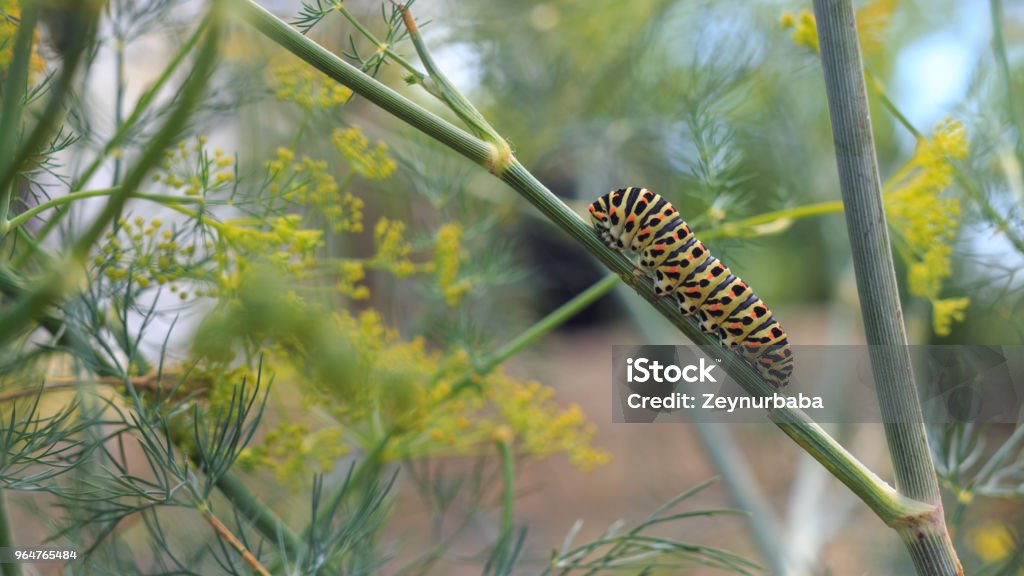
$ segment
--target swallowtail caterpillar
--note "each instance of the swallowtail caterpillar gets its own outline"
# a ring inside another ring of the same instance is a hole
[[[765,380],[780,388],[787,384],[793,371],[793,355],[785,332],[761,299],[723,263],[712,255],[668,201],[647,189],[632,187],[615,190],[599,198],[589,206],[594,229],[601,240],[612,249],[639,255],[639,267],[654,274],[654,291],[657,296],[674,295],[684,315],[697,317],[701,331],[717,338],[722,345],[740,353]]]

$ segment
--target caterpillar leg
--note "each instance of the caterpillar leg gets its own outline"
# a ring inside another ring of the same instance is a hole
[[[754,363],[755,368],[761,376],[771,383],[777,388],[781,388],[787,385],[792,375],[794,364],[794,358],[787,340],[781,344],[769,346]]]
[[[777,387],[782,387],[787,384],[792,374],[794,358],[785,332],[775,319],[772,318],[746,335],[742,343],[738,345],[740,352],[764,378]]]

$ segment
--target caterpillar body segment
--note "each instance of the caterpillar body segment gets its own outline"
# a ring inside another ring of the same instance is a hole
[[[654,293],[659,296],[675,295],[682,314],[696,317],[701,330],[716,337],[721,344],[741,354],[761,376],[777,387],[786,386],[793,371],[793,356],[786,334],[764,302],[723,263],[711,254],[668,201],[647,189],[632,187],[611,191],[588,206],[593,226],[600,240],[612,249],[638,255],[639,266],[654,275]]]

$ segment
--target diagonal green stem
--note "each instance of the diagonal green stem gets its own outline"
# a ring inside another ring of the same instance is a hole
[[[731,237],[743,237],[751,234],[751,230],[759,226],[778,223],[782,221],[800,219],[827,214],[839,213],[843,212],[843,205],[841,201],[832,201],[793,207],[763,213],[736,221],[728,222],[716,229],[710,230],[704,234],[704,238]],[[751,235],[761,235],[763,231],[753,230]]]
[[[78,177],[71,191],[77,191],[82,189],[110,155],[117,150],[136,127],[139,121],[146,112],[183,61],[191,52],[207,28],[207,21],[203,20],[196,29],[180,47],[157,79],[138,100],[130,115],[117,128],[116,132],[106,143],[103,148],[86,168]]]
[[[218,478],[216,485],[218,489],[239,511],[268,541],[279,544],[293,562],[303,551],[303,544],[299,536],[256,496],[249,489],[235,474],[229,471]]]
[[[487,373],[517,354],[534,343],[539,339],[578,314],[584,309],[595,302],[620,283],[619,277],[615,275],[608,275],[553,311],[506,344],[489,355],[480,363],[477,372]]]

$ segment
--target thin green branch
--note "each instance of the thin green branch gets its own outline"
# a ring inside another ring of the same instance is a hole
[[[294,561],[301,554],[303,547],[301,538],[257,497],[246,486],[234,473],[229,471],[222,474],[216,482],[216,487],[232,504],[239,512],[245,518],[269,541],[279,545],[286,554]]]
[[[918,516],[909,515],[894,524],[907,546],[919,574],[959,575],[962,570],[949,537],[942,512],[942,504],[914,379],[885,215],[883,192],[879,175],[853,4],[851,0],[814,0],[814,7],[841,188],[866,334],[876,389],[899,493],[912,499],[932,505],[934,510]]]
[[[972,484],[976,486],[982,486],[989,482],[995,473],[1002,468],[1003,465],[1017,449],[1019,445],[1024,439],[1024,425],[1018,425],[1014,431],[1001,445],[992,456],[976,474]]]
[[[125,39],[120,34],[120,27],[115,26],[114,42],[115,60],[115,84],[114,115],[114,123],[115,127],[120,127],[123,123],[123,113],[125,94],[127,89],[125,75]],[[123,165],[123,158],[119,155],[115,158],[111,183],[116,186],[119,182]]]
[[[44,145],[47,140],[52,137],[63,114],[62,109],[66,96],[70,93],[79,65],[83,59],[95,28],[93,24],[98,15],[98,6],[94,6],[90,3],[82,3],[68,9],[67,18],[68,42],[63,64],[50,90],[50,96],[36,123],[14,153],[0,157],[0,190],[6,190],[10,188],[25,165]],[[33,1],[24,4],[35,5]]]
[[[121,193],[121,187],[74,192],[60,196],[39,204],[19,214],[9,221],[9,226],[12,230],[24,224],[44,211],[55,208],[63,208],[76,201],[87,198],[109,196]],[[140,193],[134,193],[129,198],[147,200],[162,204],[177,204],[181,203],[192,204],[202,204],[205,199],[198,197]]]
[[[208,22],[205,18],[196,29],[180,47],[157,79],[138,100],[129,116],[120,124],[114,134],[105,144],[103,148],[78,177],[71,191],[77,191],[82,189],[110,155],[121,146],[136,127],[139,121],[146,112],[183,61],[192,51],[206,29]]]
[[[533,344],[538,340],[580,313],[581,311],[595,302],[620,283],[619,277],[613,274],[607,276],[559,307],[531,326],[521,334],[487,356],[480,362],[477,368],[477,374],[482,375],[488,373],[509,359]],[[453,394],[457,390],[453,386]]]
[[[718,228],[707,231],[703,236],[708,239],[722,237],[745,237],[777,232],[785,229],[787,222],[826,214],[841,213],[843,209],[842,201],[832,201],[793,207],[767,212],[735,221],[727,222]]]
[[[867,69],[865,69],[865,74],[873,89],[883,105],[898,122],[901,125],[917,139],[923,138],[923,134],[917,129],[888,96],[883,87],[882,83]]]
[[[409,5],[400,8],[403,21],[419,57],[430,76],[440,89],[441,96],[451,110],[469,126],[478,137],[482,138],[498,147],[499,152],[498,159],[503,160],[511,157],[511,151],[508,145],[497,131],[459,90],[451,82],[443,72],[435,63],[414,19]],[[491,171],[496,174],[501,174],[503,166],[492,166]]]
[[[361,34],[375,46],[379,52],[390,58],[410,73],[417,83],[421,85],[429,92],[441,99],[441,94],[434,92],[432,88],[427,85],[427,76],[422,72],[414,67],[410,62],[400,55],[395,52],[388,44],[380,40],[346,9],[343,4],[339,4],[335,9]]]
[[[515,475],[515,462],[514,453],[509,439],[498,439],[496,443],[502,467],[502,517],[498,547],[505,549],[511,541],[514,525]]]
[[[6,503],[6,491],[0,491],[0,549],[8,549],[14,547],[14,542],[12,537]],[[0,564],[0,576],[21,576],[20,564],[13,562],[4,562]]]
[[[37,2],[21,2],[22,8],[21,18],[15,38],[11,63],[6,72],[3,84],[2,107],[0,114],[0,163],[6,171],[8,162],[14,159],[20,125],[22,106],[27,87],[30,61],[32,50],[32,42],[36,26],[39,10]],[[14,182],[7,182],[0,184],[0,235],[6,234],[6,224],[14,191]]]
[[[493,167],[491,146],[422,108],[350,65],[289,26],[252,0],[231,0],[241,17],[272,40],[358,94],[455,151],[488,168]],[[625,257],[602,244],[589,225],[552,193],[513,157],[506,168],[497,175],[538,209],[553,223],[573,238],[652,305],[686,336],[698,345],[717,346],[717,342],[701,332],[695,322],[681,315],[676,305],[668,299],[660,299],[654,295],[651,281]],[[864,501],[886,522],[895,523],[908,516],[933,513],[936,506],[902,496],[866,467],[800,410],[784,409],[769,412],[769,418]],[[747,392],[757,396],[771,396],[777,391],[766,382],[740,357],[727,351],[723,355],[723,366]]]
[[[1014,81],[1009,62],[1003,32],[1003,26],[1004,22],[1002,0],[990,0],[990,10],[993,33],[993,48],[1005,94],[1004,98],[1008,119],[1013,128],[1014,148],[1019,164],[1024,165],[1024,139],[1021,133],[1021,126],[1017,110],[1018,102],[1015,96]]]

